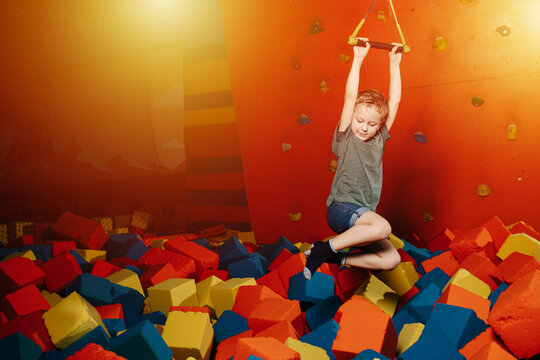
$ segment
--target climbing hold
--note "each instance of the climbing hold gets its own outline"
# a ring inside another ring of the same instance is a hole
[[[427,143],[428,141],[424,134],[421,132],[417,132],[413,134],[416,142],[421,143]]]
[[[378,10],[377,13],[377,19],[381,21],[386,21],[387,19],[387,14],[382,10]]]
[[[289,213],[289,217],[291,221],[296,222],[301,220],[302,215],[299,211],[298,213]]]
[[[486,197],[490,195],[490,189],[487,185],[483,184],[479,184],[477,188],[477,192],[478,196],[482,197]]]
[[[441,36],[435,38],[433,45],[434,48],[437,48],[438,51],[442,51],[445,50],[448,44],[448,39],[445,38]]]
[[[293,62],[291,65],[292,68],[296,70],[301,70],[302,66],[301,64],[297,62]]]
[[[501,36],[506,37],[510,35],[510,29],[509,27],[505,25],[498,26],[496,30]]]
[[[430,213],[426,212],[424,212],[423,217],[423,221],[425,222],[429,222],[434,220],[434,218]]]
[[[291,150],[292,146],[291,144],[285,143],[281,143],[283,152],[287,152]]]
[[[321,27],[319,22],[317,21],[315,21],[312,25],[310,29],[310,34],[312,35],[320,33],[325,30],[325,29]]]
[[[460,0],[462,4],[463,3],[464,4],[473,2],[475,0]]]
[[[482,105],[485,101],[481,98],[477,96],[476,96],[472,98],[472,104],[477,107]]]
[[[334,160],[331,160],[329,168],[331,172],[335,173],[337,171],[337,167],[338,163],[336,159],[332,159]]]
[[[326,83],[324,79],[319,85],[320,90],[324,92],[322,93],[326,93],[329,89],[329,88]]]
[[[507,128],[507,140],[516,140],[517,136],[517,125],[513,124],[510,124]]]
[[[299,119],[300,126],[301,125],[305,125],[311,123],[311,122],[307,116],[308,115],[302,114]]]
[[[340,60],[344,63],[348,63],[350,60],[350,56],[342,54],[341,54],[338,56]]]

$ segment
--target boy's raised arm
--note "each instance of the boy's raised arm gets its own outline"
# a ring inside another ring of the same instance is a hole
[[[368,52],[370,47],[368,39],[361,38],[366,42],[366,46],[362,47],[356,46],[353,48],[354,56],[349,74],[347,79],[345,93],[344,103],[341,115],[338,131],[344,132],[351,123],[358,92],[360,69],[363,61]]]
[[[389,110],[386,122],[387,129],[390,130],[395,120],[397,112],[401,98],[401,85],[400,64],[402,53],[396,53],[397,46],[399,44],[394,44],[395,46],[389,54],[390,66],[390,72],[389,101]]]

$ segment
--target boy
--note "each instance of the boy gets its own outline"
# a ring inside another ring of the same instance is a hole
[[[308,281],[323,262],[331,262],[375,270],[390,270],[396,267],[401,261],[399,254],[387,238],[391,232],[391,227],[387,220],[375,212],[379,201],[382,185],[382,158],[385,141],[390,137],[389,132],[394,122],[401,97],[401,84],[400,69],[401,53],[396,53],[397,45],[389,52],[390,72],[389,98],[388,103],[381,93],[375,90],[366,90],[358,93],[359,77],[361,65],[370,48],[368,39],[362,38],[366,43],[365,47],[354,46],[354,56],[346,85],[345,98],[340,120],[333,136],[332,150],[338,158],[338,167],[333,181],[330,195],[327,200],[327,221],[332,230],[339,234],[328,242],[318,241],[313,244],[311,249],[306,251],[306,266],[303,274]],[[336,253],[338,250],[352,246],[361,247],[361,251],[349,254]]]

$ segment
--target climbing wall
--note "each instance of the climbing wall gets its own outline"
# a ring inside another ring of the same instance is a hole
[[[422,239],[429,239],[445,228],[467,228],[497,215],[506,223],[523,220],[540,227],[536,213],[537,184],[540,177],[538,165],[540,125],[535,119],[540,107],[535,95],[540,89],[540,52],[535,42],[540,4],[532,0],[497,2],[460,0],[421,2],[409,0],[395,0],[395,9],[411,52],[403,57],[401,68],[403,81],[402,102],[384,154],[384,180],[382,197],[378,212],[390,220],[395,233],[405,236],[416,234]],[[332,179],[331,137],[340,115],[346,78],[350,67],[347,57],[353,52],[346,42],[372,1],[331,2],[327,1],[222,1],[223,19],[251,219],[258,242],[274,242],[282,233],[298,242],[332,235],[326,223],[325,205]],[[359,35],[383,42],[400,41],[388,1],[379,1],[369,15]],[[372,49],[361,70],[360,88],[377,88],[387,95],[389,77],[387,53]]]

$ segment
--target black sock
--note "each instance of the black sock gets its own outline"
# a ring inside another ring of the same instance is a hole
[[[341,266],[342,258],[344,254],[339,252],[337,253],[333,253],[325,262],[325,263],[329,263],[336,264],[339,266]]]
[[[334,254],[336,254],[332,248],[329,242],[319,241],[313,242],[313,244],[311,249],[306,252],[306,265],[303,271],[304,277],[308,280],[310,279],[318,268]]]

